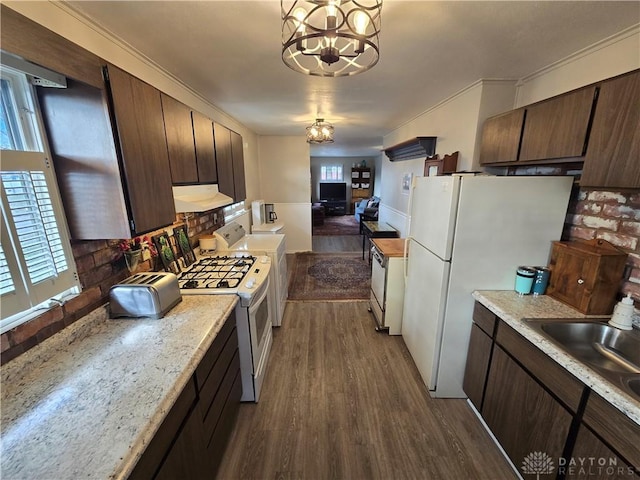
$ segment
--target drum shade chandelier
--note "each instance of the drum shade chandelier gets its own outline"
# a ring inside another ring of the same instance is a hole
[[[307,134],[307,142],[313,144],[330,143],[334,142],[333,134],[334,136],[334,127],[330,123],[326,122],[322,118],[318,118],[313,124],[306,128]]]
[[[282,59],[287,66],[294,70],[308,75],[330,77],[351,76],[365,71],[376,65],[379,59],[379,36],[380,32],[382,0],[281,0],[282,28]]]

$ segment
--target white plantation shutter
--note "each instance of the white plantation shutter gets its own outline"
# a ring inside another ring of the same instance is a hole
[[[74,273],[68,266],[71,256],[69,241],[64,234],[65,241],[58,225],[63,225],[62,211],[51,198],[56,196],[55,179],[43,152],[22,152],[3,150],[2,155],[2,162],[0,175],[2,191],[2,213],[8,228],[11,244],[16,253],[17,272],[8,265],[14,283],[23,282],[30,299],[27,309],[58,295],[77,284]],[[3,250],[7,248],[3,237]],[[1,316],[5,318],[4,307]]]
[[[56,277],[61,272],[67,269],[67,265],[59,234],[44,172],[40,171],[24,172],[1,172],[2,183],[29,275],[32,284]]]
[[[0,295],[9,294],[15,292],[15,288],[7,262],[1,243],[0,246]]]
[[[8,73],[3,66],[1,87],[0,136],[2,149],[0,163],[1,220],[0,229],[0,287],[1,305],[0,333],[25,321],[36,313],[38,309],[47,307],[51,299],[80,292],[67,229],[54,172],[41,145],[45,143],[37,136],[41,130],[33,100],[33,93],[23,75]]]
[[[321,181],[343,181],[343,169],[342,165],[322,165],[321,168]]]

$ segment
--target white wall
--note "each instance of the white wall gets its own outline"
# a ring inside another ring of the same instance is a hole
[[[551,65],[522,79],[518,87],[515,107],[523,106],[608,78],[640,68],[640,26],[635,26]]]
[[[264,199],[266,203],[274,203],[278,219],[284,222],[285,228],[287,253],[311,250],[311,189],[310,166],[310,149],[305,136],[261,136],[258,140],[259,158],[260,198]]]
[[[446,154],[458,151],[458,170],[472,170],[483,87],[483,82],[477,82],[443,101],[384,137],[383,144],[386,148],[419,136],[437,136],[436,152],[442,157]],[[424,172],[424,158],[391,162],[384,154],[381,161],[382,171],[380,177],[380,196],[383,206],[379,214],[380,220],[401,229],[405,222],[402,216],[408,214],[409,195],[402,191],[402,180],[405,175],[422,176]]]
[[[220,110],[178,79],[167,72],[163,71],[120,41],[95,25],[89,25],[87,21],[61,3],[50,2],[3,1],[3,4],[60,35],[81,46],[87,50],[130,73],[185,104],[242,135],[244,146],[245,174],[248,204],[260,195],[259,177],[254,173],[258,171],[258,139],[257,135],[233,118]]]

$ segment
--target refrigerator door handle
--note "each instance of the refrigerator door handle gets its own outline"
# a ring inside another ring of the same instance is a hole
[[[405,287],[406,287],[408,278],[408,243],[411,237],[407,236],[404,241],[403,258],[403,274]]]

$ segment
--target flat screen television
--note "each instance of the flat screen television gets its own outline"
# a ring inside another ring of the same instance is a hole
[[[320,183],[320,200],[335,201],[342,201],[346,200],[346,183]]]

